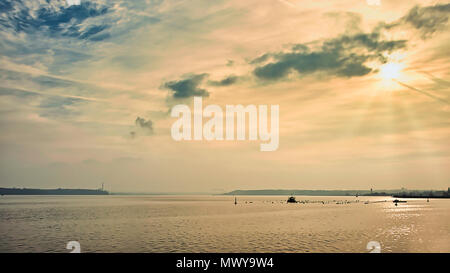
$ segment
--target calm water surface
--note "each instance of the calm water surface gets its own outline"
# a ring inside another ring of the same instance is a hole
[[[450,200],[432,199],[428,202],[420,199],[411,199],[394,207],[391,197],[322,197],[298,196],[297,200],[306,202],[295,204],[286,204],[286,196],[239,196],[237,206],[232,196],[1,196],[0,201],[0,252],[69,252],[65,245],[70,241],[80,241],[82,252],[368,252],[365,247],[369,241],[379,241],[382,252],[450,252]]]

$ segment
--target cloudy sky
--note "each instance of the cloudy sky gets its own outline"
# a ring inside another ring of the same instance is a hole
[[[293,0],[134,0],[81,0],[81,5],[69,7],[64,0],[1,0],[0,7],[0,187],[97,188],[104,182],[107,190],[137,192],[219,192],[237,189],[369,189],[409,188],[414,189],[442,189],[450,186],[450,37],[449,24],[450,6],[449,1],[381,0],[381,5],[368,5],[366,0],[307,1]],[[175,119],[170,117],[170,108],[179,103],[192,105],[193,96],[203,96],[203,104],[251,104],[280,105],[280,145],[276,152],[260,152],[259,141],[219,141],[175,142],[170,136],[170,128]]]

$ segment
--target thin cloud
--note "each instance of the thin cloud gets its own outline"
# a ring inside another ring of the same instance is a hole
[[[239,77],[234,75],[230,75],[221,80],[217,81],[211,81],[207,82],[211,85],[216,86],[229,86],[234,84],[238,81]]]
[[[421,32],[422,38],[428,38],[438,31],[445,30],[447,26],[449,18],[450,12],[450,4],[441,4],[437,5],[424,7],[416,6],[409,11],[408,14],[401,19],[401,22],[408,24],[412,26]]]

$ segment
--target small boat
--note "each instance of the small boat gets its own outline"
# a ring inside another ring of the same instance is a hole
[[[287,203],[297,203],[297,202],[294,196],[292,196],[288,198]]]
[[[394,202],[392,203],[395,203],[395,206],[398,206],[398,203],[407,203],[407,201],[405,201],[396,199],[392,201]]]

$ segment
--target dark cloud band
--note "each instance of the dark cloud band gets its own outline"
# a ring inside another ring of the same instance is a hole
[[[386,62],[382,54],[406,47],[406,40],[397,40],[389,41],[383,40],[379,33],[374,32],[372,33],[361,33],[353,35],[342,35],[339,37],[327,40],[317,49],[312,49],[307,46],[302,44],[293,46],[289,52],[273,53],[268,53],[263,55],[252,61],[253,64],[264,63],[267,59],[272,61],[254,69],[254,73],[258,78],[266,80],[276,80],[287,76],[290,72],[295,71],[301,75],[310,74],[316,72],[324,72],[334,76],[347,77],[362,76],[369,73],[373,70],[364,64],[368,61],[375,60],[382,62]]]

